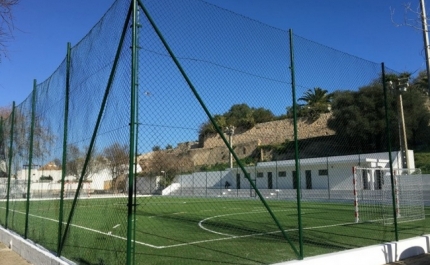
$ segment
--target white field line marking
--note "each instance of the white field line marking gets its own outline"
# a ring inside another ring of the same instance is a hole
[[[203,226],[203,223],[208,220],[221,217],[236,215],[250,214],[259,213],[263,213],[268,211],[254,211],[252,212],[234,213],[219,215],[206,218],[200,221],[198,224],[200,228],[207,231],[212,233],[226,236],[234,238],[235,237],[234,235],[218,232],[207,228]],[[277,212],[294,211],[292,210],[279,210],[281,211],[277,211]],[[236,209],[238,208],[233,208]]]
[[[126,242],[127,238],[111,234],[111,231],[107,232],[108,233],[104,232],[86,227],[74,224],[70,224],[70,226],[71,226],[96,233],[124,240],[125,240]],[[164,247],[157,246],[150,244],[138,241],[135,241],[135,243],[146,246],[158,249],[160,249]],[[58,223],[58,220],[57,220],[50,218],[30,214],[28,215],[36,218],[40,218],[40,219],[52,221]],[[14,212],[22,214],[26,215],[24,214],[26,213],[18,211],[14,210]],[[63,224],[66,224],[66,222],[63,222]],[[3,208],[4,210],[4,207],[0,207]]]
[[[155,215],[149,216],[146,218],[152,218],[166,216],[170,215],[174,215],[186,213],[187,212],[176,212],[174,213],[170,213]]]
[[[114,226],[113,229],[114,229],[120,226],[120,224],[118,224]]]
[[[191,245],[203,243],[207,243],[211,242],[227,240],[242,238],[258,236],[270,234],[280,233],[280,231],[271,231],[273,232],[268,232],[252,234],[239,236],[234,236],[223,238],[204,240],[191,242],[166,246],[164,246],[160,247],[160,249],[176,247]],[[337,224],[329,225],[312,227],[302,228],[305,230],[321,229],[326,228],[355,224],[357,223],[353,222],[350,222],[348,223]],[[283,230],[286,232],[297,231],[298,229],[294,228],[296,229],[289,229]]]

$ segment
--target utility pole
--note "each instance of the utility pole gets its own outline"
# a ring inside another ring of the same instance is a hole
[[[407,169],[409,169],[409,161],[408,148],[407,139],[405,122],[404,115],[402,97],[402,95],[399,90],[398,95],[398,100],[399,116],[401,127],[401,140],[399,141],[403,142],[403,146],[402,151],[404,160],[403,161],[403,165],[406,166]]]
[[[423,33],[424,47],[426,59],[427,80],[428,84],[428,92],[430,96],[430,60],[429,53],[430,55],[429,48],[428,27],[427,22],[425,5],[424,0],[420,0],[421,14],[422,27]]]
[[[389,80],[389,87],[394,90],[397,94],[398,119],[399,121],[399,135],[400,147],[402,154],[402,161],[403,167],[408,169],[410,168],[409,161],[408,149],[406,129],[403,107],[402,94],[404,92],[406,92],[409,85],[408,81],[408,77],[404,78],[399,78],[396,84]]]
[[[232,144],[235,127],[233,126],[229,126],[226,128],[226,132],[229,137],[229,141],[230,147],[231,148],[233,149]],[[229,162],[230,168],[233,168],[233,157],[231,152],[229,152]]]

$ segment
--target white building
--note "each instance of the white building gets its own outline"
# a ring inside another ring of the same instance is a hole
[[[62,169],[55,167],[49,168],[49,164],[43,167],[37,166],[33,166],[31,170],[27,165],[17,172],[16,178],[20,184],[27,181],[29,172],[30,170],[31,184],[30,189],[32,194],[41,194],[49,191],[56,194],[61,190]],[[82,189],[88,192],[93,192],[96,190],[106,190],[106,182],[110,182],[114,179],[109,169],[105,168],[90,174],[86,177],[88,181],[84,181]],[[66,176],[65,179],[66,183],[65,186],[65,190],[76,190],[77,186],[77,180],[75,176]],[[41,180],[42,177],[52,177],[52,180]],[[137,173],[141,171],[140,165],[137,165]],[[26,185],[24,185],[22,190],[26,189]],[[125,168],[128,168],[128,165],[124,165]]]
[[[353,175],[352,168],[356,166],[367,168],[389,168],[389,161],[388,152],[382,153],[375,153],[328,157],[300,159],[300,163],[301,189],[308,190],[352,190]],[[258,189],[294,189],[298,186],[294,177],[296,170],[296,165],[295,160],[281,160],[283,161],[260,162],[253,166],[244,167],[250,176],[250,179],[254,182]],[[199,172],[187,175],[180,175],[175,178],[175,183],[179,184],[181,188],[209,188],[220,189],[224,188],[237,189],[250,189],[251,185],[240,168],[234,168],[216,172]],[[367,172],[363,179],[371,190],[379,184],[378,183],[376,170]],[[401,152],[392,152],[393,169],[398,169],[402,168],[402,157]],[[408,150],[409,166],[415,169],[413,150]]]

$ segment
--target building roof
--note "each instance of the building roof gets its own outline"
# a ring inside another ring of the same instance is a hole
[[[362,162],[383,162],[388,163],[389,159],[387,151],[380,153],[356,154],[352,155],[338,156],[325,157],[313,158],[300,159],[300,165],[323,165],[336,163],[337,164],[350,164],[356,162],[358,166]],[[270,168],[282,166],[290,167],[295,165],[295,160],[283,160],[279,161],[261,162],[257,163],[256,167],[261,168]],[[396,159],[399,153],[397,152],[392,152],[392,156],[393,160]]]

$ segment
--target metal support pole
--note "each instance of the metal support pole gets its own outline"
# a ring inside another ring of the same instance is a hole
[[[229,137],[229,140],[230,148],[233,149],[233,138],[235,127],[233,126],[229,126],[226,128],[226,132]],[[232,152],[229,152],[229,164],[230,168],[233,168],[233,157]]]
[[[137,134],[136,129],[136,119],[137,121],[136,105],[138,80],[137,65],[137,49],[138,51],[137,42],[137,31],[138,27],[137,8],[138,10],[137,0],[133,0],[131,9],[132,11],[132,21],[131,26],[132,30],[131,63],[131,83],[130,100],[131,104],[130,109],[130,113],[129,148],[129,162],[128,183],[128,187],[127,228],[127,240],[126,263],[127,265],[131,265],[133,263],[135,251],[134,252],[134,247],[133,218],[133,210],[135,206],[133,199],[134,192],[135,170],[134,163],[135,159],[136,141]]]
[[[300,170],[299,153],[298,142],[297,119],[297,108],[296,99],[295,82],[294,63],[293,40],[293,34],[292,29],[289,30],[290,46],[290,57],[291,63],[290,67],[291,73],[291,79],[293,108],[294,133],[295,155],[295,163],[296,177],[295,175],[297,186],[297,206],[298,218],[299,238],[299,242],[300,250],[299,259],[301,260],[304,258],[303,253],[303,230],[301,216],[301,189]]]
[[[408,148],[406,131],[406,127],[405,123],[403,106],[402,95],[399,91],[398,93],[398,100],[399,116],[401,127],[401,142],[403,142],[402,146],[403,148],[402,152],[404,152],[403,158],[407,161],[402,162],[405,166],[406,164],[406,168],[409,169],[409,161]]]
[[[426,59],[426,66],[428,89],[428,93],[430,96],[430,59],[429,54],[430,56],[429,48],[430,50],[429,44],[427,19],[426,15],[425,4],[424,0],[420,0],[421,13],[422,29],[423,33],[424,47]]]
[[[391,139],[389,124],[388,112],[388,105],[387,88],[385,78],[385,68],[384,63],[381,64],[382,70],[382,82],[384,94],[385,111],[386,129],[386,133],[388,140],[387,140],[389,160],[390,172],[391,186],[392,196],[393,214],[394,222],[395,236],[395,240],[397,241],[399,240],[398,235],[397,218],[395,202],[396,202],[396,195],[394,191],[394,183],[393,164],[392,160]]]
[[[35,115],[36,93],[36,85],[37,83],[35,79],[33,82],[32,103],[31,123],[30,128],[29,150],[29,167],[27,181],[26,205],[26,209],[25,224],[24,238],[27,239],[28,237],[28,225],[30,201],[31,178],[31,174],[33,161],[32,159],[33,155],[33,149],[34,131]]]
[[[326,157],[326,163],[327,173],[327,177],[328,193],[328,198],[330,201],[331,197],[330,184],[330,180],[329,165],[328,157]]]
[[[67,154],[68,132],[68,122],[69,104],[70,82],[70,76],[71,54],[71,43],[67,43],[66,72],[65,103],[64,107],[63,134],[62,171],[60,193],[59,218],[58,231],[57,256],[61,257],[61,241],[63,230],[63,219],[64,213],[63,211],[64,207],[64,203],[65,179],[67,167]]]
[[[6,203],[6,209],[5,224],[5,228],[8,229],[8,217],[9,213],[10,195],[10,188],[11,176],[12,172],[11,171],[12,167],[13,149],[14,132],[15,114],[15,101],[13,101],[12,108],[11,118],[10,139],[9,151],[8,176],[7,186]]]

